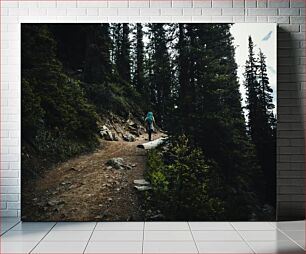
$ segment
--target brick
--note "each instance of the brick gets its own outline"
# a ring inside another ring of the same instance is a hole
[[[192,0],[172,0],[172,7],[192,7],[193,3]]]
[[[15,209],[20,209],[21,207],[21,206],[20,202],[8,202],[7,204],[7,208],[10,209],[14,210]]]
[[[297,171],[289,170],[285,171],[281,170],[279,172],[279,178],[300,178],[305,176],[305,172],[303,170]]]
[[[19,201],[19,195],[17,194],[1,194],[0,197],[1,195],[1,199],[2,203],[4,201]]]
[[[38,3],[38,7],[41,8],[41,7],[44,8],[56,8],[57,4],[56,1],[39,1]]]
[[[27,8],[23,9],[15,8],[10,8],[9,11],[9,15],[12,16],[28,16],[29,14],[29,9]]]
[[[170,16],[154,16],[150,17],[150,22],[163,22],[167,23],[167,22],[171,23],[172,21],[172,17]]]
[[[116,1],[118,0],[114,1],[108,1],[108,7],[115,8],[127,8],[129,6],[129,2],[127,0],[123,1],[125,0]]]
[[[290,4],[289,0],[268,0],[268,7],[276,7],[278,8],[281,7],[279,8],[284,7],[289,7],[290,5]]]
[[[299,25],[293,24],[288,25],[284,24],[280,24],[278,27],[280,31],[281,30],[288,32],[299,32],[300,30],[300,29]]]
[[[204,16],[196,16],[192,17],[192,22],[212,22],[212,18],[211,16],[207,16],[203,15]]]
[[[173,16],[172,18],[172,22],[185,22],[187,23],[192,22],[192,16],[182,16],[184,17],[180,16]]]
[[[33,8],[29,9],[29,15],[32,16],[42,16],[47,15],[47,9],[45,8]]]
[[[212,22],[223,23],[229,23],[233,22],[233,17],[231,16],[212,16]]]
[[[243,0],[233,0],[233,7],[236,8],[244,8],[245,6],[245,1]]]
[[[99,8],[99,15],[106,16],[117,16],[118,14],[118,9],[116,8]]]
[[[160,14],[160,9],[156,8],[151,8],[149,9],[140,9],[140,14],[142,15],[155,16],[159,16]]]
[[[19,5],[18,1],[2,1],[1,3],[1,7],[4,8],[18,8],[18,3]]]
[[[279,11],[279,15],[284,16],[299,15],[300,12],[298,8],[280,8],[278,9]]]
[[[289,24],[289,17],[287,16],[269,16],[268,18],[268,22],[270,23]]]
[[[290,19],[290,23],[295,24],[304,24],[305,22],[305,17],[299,16],[291,16]]]
[[[231,0],[212,0],[212,7],[215,8],[215,7],[220,8],[232,8],[233,6],[233,1]]]
[[[118,8],[118,15],[121,16],[139,16],[140,12],[141,11],[137,8]]]
[[[277,199],[279,201],[286,201],[295,202],[297,201],[304,202],[305,198],[305,196],[303,195],[279,195]]]
[[[57,1],[57,8],[76,8],[77,6],[77,1],[73,0],[75,1],[70,0],[68,1]]]
[[[183,15],[186,16],[197,16],[202,15],[202,9],[200,8],[184,8],[183,11]]]
[[[221,17],[222,10],[221,12],[221,8],[202,8],[202,14],[203,16],[210,15],[215,15],[213,16],[220,15]]]
[[[245,22],[248,23],[256,23],[257,22],[257,18],[255,15],[254,17],[250,16],[245,16]]]
[[[68,8],[67,11],[67,16],[85,16],[86,14],[86,9],[84,8]]]
[[[101,0],[95,1],[91,0],[89,1],[77,1],[77,7],[86,8],[103,8],[107,7],[107,0]]]
[[[0,205],[0,209],[3,210],[7,208],[7,203],[5,202],[1,202]]]
[[[245,10],[242,8],[226,8],[222,9],[222,15],[227,16],[244,16],[245,14]]]
[[[245,22],[245,17],[243,16],[234,16],[233,18],[233,22],[236,23],[241,23]]]
[[[98,16],[99,12],[99,9],[97,8],[87,8],[86,11],[86,15],[89,16]]]
[[[18,178],[19,176],[19,171],[17,170],[1,170],[1,179],[2,177],[5,178]]]
[[[268,21],[268,17],[264,16],[258,16],[257,18],[257,22],[260,23],[267,23]]]
[[[1,216],[4,217],[18,217],[18,210],[2,210],[1,212]]]
[[[150,3],[150,7],[153,8],[168,8],[172,7],[171,0],[151,0]]]
[[[150,22],[150,17],[146,16],[141,16],[143,17],[139,16],[131,16],[130,18],[129,16],[129,21],[132,23],[143,22],[141,23],[146,23]]]
[[[19,184],[19,180],[16,178],[5,178],[1,177],[0,185],[3,186],[10,186],[14,185],[12,186],[16,185],[15,186]]]
[[[251,16],[277,16],[277,9],[275,8],[250,8],[248,9],[247,10],[247,14]]]
[[[64,16],[68,13],[67,12],[65,8],[61,9],[57,8],[52,9],[54,8],[50,9],[47,9],[47,15],[50,16]]]
[[[266,8],[268,6],[267,1],[268,0],[258,0],[257,3],[257,7],[260,8]]]
[[[257,0],[245,0],[245,7],[248,8],[255,8],[257,6],[256,1]]]
[[[305,7],[305,0],[290,0],[290,7]]]
[[[162,8],[161,11],[161,15],[170,16],[181,16],[183,13],[183,9],[181,8]]]
[[[194,0],[193,3],[193,7],[202,7],[207,8],[212,7],[212,1],[210,0]]]
[[[130,0],[129,3],[129,7],[132,8],[146,8],[150,7],[150,1],[148,0]]]

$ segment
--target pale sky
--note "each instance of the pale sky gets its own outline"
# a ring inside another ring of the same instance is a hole
[[[238,75],[240,86],[240,91],[242,95],[243,101],[243,105],[245,105],[246,96],[245,93],[245,88],[243,85],[244,79],[243,75],[246,61],[248,56],[248,38],[250,34],[255,46],[255,55],[258,55],[259,47],[266,56],[267,71],[270,83],[273,90],[273,100],[275,107],[274,113],[276,111],[277,73],[277,45],[276,41],[277,37],[276,30],[277,32],[276,24],[270,23],[237,23],[231,26],[230,31],[234,38],[233,44],[236,48],[235,52],[235,56],[236,62],[238,66]]]

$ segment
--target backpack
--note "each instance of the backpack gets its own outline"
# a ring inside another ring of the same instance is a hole
[[[150,125],[153,123],[153,113],[152,112],[148,112],[146,118],[147,123]]]

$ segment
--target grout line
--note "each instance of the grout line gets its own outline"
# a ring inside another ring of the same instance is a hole
[[[187,222],[190,232],[192,236],[192,238],[196,247],[197,252],[200,253],[199,249],[198,248],[197,244],[194,238],[193,233],[190,226],[189,222]]]
[[[144,241],[145,227],[145,220],[143,223],[143,231],[142,229],[143,233],[142,244],[142,249],[141,253],[143,254],[144,248]]]
[[[0,235],[1,236],[8,232],[9,231],[21,222],[22,221],[19,221],[15,224],[14,224],[8,229],[2,233]],[[1,223],[1,222],[0,221],[0,223]]]
[[[245,242],[249,248],[254,252],[252,253],[256,253],[256,252],[248,242],[248,241],[244,239],[244,237],[240,234],[239,230],[237,230],[231,222],[230,223],[235,230],[242,239],[244,243]]]
[[[57,221],[50,229],[38,242],[29,252],[30,253],[32,253],[34,250],[39,244],[51,231],[55,226],[57,223]]]
[[[97,226],[98,222],[96,222],[96,223],[89,238],[84,249],[83,254],[84,254],[86,250],[92,236]]]
[[[298,243],[292,238],[288,235],[284,232],[286,231],[280,230],[282,229],[277,228],[278,231],[282,233],[293,242],[304,250],[305,250],[305,247],[302,246]]]

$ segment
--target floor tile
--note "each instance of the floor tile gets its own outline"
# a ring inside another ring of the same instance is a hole
[[[0,220],[1,225],[4,223],[16,223],[20,222],[20,218],[12,217],[1,217]]]
[[[93,230],[96,224],[96,222],[58,222],[54,227],[52,230],[53,231],[74,231],[72,230],[81,231],[83,230],[88,231]]]
[[[304,250],[292,242],[290,241],[266,241],[262,242],[256,241],[258,242],[254,242],[250,241],[252,242],[248,242],[255,252],[256,253],[282,253],[291,254],[304,253]]]
[[[34,241],[36,242],[1,242],[1,249],[0,253],[28,253],[36,246],[38,242]]]
[[[90,240],[91,241],[97,241],[95,242],[104,241],[142,241],[143,239],[143,231],[94,231]]]
[[[126,230],[133,230],[142,231],[144,226],[144,222],[99,222],[96,227],[95,230],[113,230],[117,231]]]
[[[147,241],[189,241],[193,241],[193,239],[190,231],[168,231],[165,230],[161,231],[145,231],[144,234],[144,240]]]
[[[286,235],[290,237],[291,239],[292,240],[299,244],[302,248],[305,248],[305,231],[303,230],[287,230],[285,231],[281,231]]]
[[[68,242],[40,242],[36,248],[31,253],[57,253],[75,253],[73,254],[79,253],[83,253],[85,248],[87,244],[87,242],[70,242],[66,241]]]
[[[191,230],[202,230],[206,231],[207,230],[228,231],[235,230],[232,225],[228,222],[189,222],[189,223]]]
[[[145,222],[145,230],[182,230],[190,230],[188,223],[189,222]]]
[[[153,254],[162,253],[170,253],[174,254],[183,253],[193,254],[194,253],[198,253],[196,247],[195,243],[193,241],[189,241],[179,242],[175,241],[173,242],[144,242],[143,249],[143,253]]]
[[[142,243],[141,241],[139,242],[89,242],[89,243],[86,249],[85,253],[125,253],[123,254],[131,253],[135,254],[140,253],[142,253]]]
[[[239,231],[239,232],[244,239],[244,240],[249,241],[276,241],[289,240],[289,238],[279,231],[277,230],[273,230],[275,231]]]
[[[275,230],[275,228],[271,223],[267,222],[233,222],[231,223],[236,230],[262,230],[260,231],[267,230]]]
[[[283,222],[277,222],[275,223],[276,227],[282,230],[305,230],[305,221],[285,221]]]
[[[236,231],[192,231],[193,236],[196,242],[197,241],[242,241],[242,239]]]
[[[47,235],[43,240],[43,241],[48,242],[63,242],[67,241],[69,242],[88,241],[92,232],[93,231],[55,231],[51,230]]]
[[[51,229],[55,224],[56,223],[42,222],[21,222],[18,224],[10,230],[17,231],[43,231],[43,230],[47,231]]]
[[[39,241],[46,235],[48,231],[9,231],[2,236],[1,237],[1,241],[4,242],[32,242]]]
[[[204,241],[206,242],[198,242],[196,243],[200,253],[248,253],[253,253],[252,249],[243,241],[237,242],[208,242]]]

